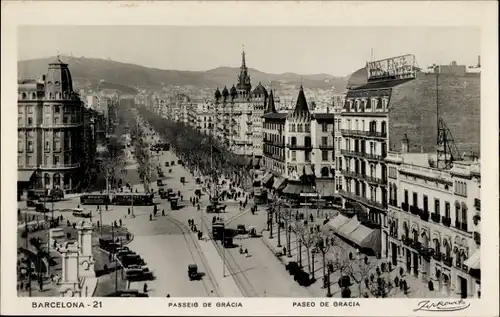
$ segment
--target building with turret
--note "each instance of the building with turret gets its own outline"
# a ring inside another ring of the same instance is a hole
[[[267,104],[269,95],[267,89],[260,83],[252,90],[251,78],[246,65],[246,55],[243,50],[240,72],[237,78],[237,83],[229,89],[225,86],[222,91],[217,88],[214,95],[214,101],[213,105],[215,118],[214,127],[215,131],[214,134],[219,143],[233,153],[246,157],[261,157],[263,148],[262,139],[262,115]],[[274,101],[279,103],[279,99]]]
[[[334,113],[314,113],[310,110],[302,86],[299,91],[295,107],[292,111],[278,112],[274,104],[272,91],[270,95],[268,105],[264,114],[263,135],[263,151],[264,155],[262,165],[269,172],[262,177],[262,185],[270,187],[277,191],[282,191],[286,196],[299,197],[301,193],[306,193],[319,198],[327,198],[332,200],[336,197],[335,188],[335,164],[334,129]]]
[[[84,139],[83,104],[78,95],[73,89],[72,77],[67,64],[63,63],[58,57],[48,65],[48,73],[39,80],[21,80],[18,84],[18,184],[24,184],[23,189],[41,190],[46,189],[61,189],[68,193],[77,188],[80,181],[81,161],[84,149],[83,145]]]

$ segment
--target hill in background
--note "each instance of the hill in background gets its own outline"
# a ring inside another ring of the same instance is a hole
[[[76,88],[96,88],[101,80],[105,80],[105,84],[101,84],[100,88],[106,88],[117,89],[123,92],[134,94],[139,89],[159,89],[169,86],[192,86],[202,88],[229,87],[235,83],[239,68],[233,67],[220,67],[206,71],[191,71],[165,70],[109,60],[93,58],[66,56],[61,56],[61,60],[69,65]],[[253,69],[248,69],[254,86],[260,82],[266,86],[272,85],[276,90],[281,87],[298,86],[302,83],[306,87],[312,89],[330,89],[334,86],[338,92],[344,91],[348,77],[336,77],[326,74],[302,75],[293,73],[275,74],[269,74]],[[18,61],[18,78],[36,78],[47,72],[48,64],[54,57]]]

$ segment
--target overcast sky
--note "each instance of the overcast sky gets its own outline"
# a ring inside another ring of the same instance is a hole
[[[349,74],[362,67],[370,60],[372,48],[374,60],[411,53],[415,55],[419,67],[426,67],[432,63],[447,64],[454,60],[461,64],[474,65],[480,52],[480,30],[475,28],[441,27],[236,27],[106,26],[23,26],[18,29],[18,56],[21,60],[52,56],[58,54],[102,58],[109,58],[116,61],[125,62],[163,69],[190,70],[207,70],[222,66],[239,66],[241,62],[241,52],[243,44],[247,55],[247,66],[269,73],[293,72],[303,74],[325,73],[341,76]]]

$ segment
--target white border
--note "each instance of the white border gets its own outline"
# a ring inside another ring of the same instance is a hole
[[[167,20],[170,25],[193,25],[284,26],[288,25],[303,26],[476,26],[481,28],[481,43],[482,77],[481,81],[482,191],[483,219],[482,240],[482,299],[468,301],[471,305],[468,309],[449,313],[439,312],[438,316],[492,316],[498,314],[498,243],[499,239],[498,174],[498,37],[498,7],[495,1],[445,2],[306,2],[143,2],[11,2],[3,1],[1,23],[2,126],[1,203],[1,235],[3,243],[1,249],[1,314],[52,314],[77,315],[82,314],[147,315],[323,315],[420,316],[437,314],[426,312],[413,312],[419,300],[392,299],[376,300],[359,300],[360,307],[318,308],[323,299],[315,299],[316,308],[292,308],[292,299],[234,299],[243,304],[244,308],[206,309],[167,309],[168,298],[128,299],[97,299],[103,301],[103,309],[31,309],[31,299],[16,298],[15,283],[15,244],[9,243],[15,235],[16,195],[16,125],[16,77],[17,46],[16,25],[37,25],[163,25]],[[200,303],[214,300],[200,299]],[[92,304],[93,298],[84,302]],[[230,299],[220,299],[226,303]],[[327,300],[332,303],[337,300]]]

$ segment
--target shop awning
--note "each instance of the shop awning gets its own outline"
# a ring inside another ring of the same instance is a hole
[[[350,218],[346,217],[341,214],[339,214],[334,218],[328,221],[327,226],[327,227],[335,232],[338,232],[339,228],[348,222],[349,222]]]
[[[278,177],[274,179],[274,182],[272,188],[276,190],[279,190],[284,184],[285,186],[285,183],[286,179],[281,177]]]
[[[29,182],[34,173],[34,171],[18,171],[17,174],[17,182]]]
[[[375,252],[381,252],[380,237],[380,232],[377,230],[371,229],[363,225],[359,225],[354,231],[349,234],[350,240],[360,247],[367,249],[371,249]]]
[[[304,168],[304,174],[307,175],[313,175],[314,173],[310,165],[305,165]]]
[[[272,180],[273,176],[271,173],[266,173],[262,179],[262,184],[265,185],[267,184]]]
[[[318,193],[321,197],[339,197],[339,195],[335,193],[335,184],[333,180],[316,180],[316,189]]]
[[[338,233],[345,238],[351,240],[350,238],[350,234],[359,226],[360,226],[360,223],[355,216],[346,223],[339,228]]]
[[[295,194],[299,195],[300,193],[304,193],[313,192],[312,187],[313,186],[307,185],[297,184],[289,183],[285,188],[283,191],[283,193],[288,194]]]
[[[477,250],[466,260],[465,260],[463,264],[467,266],[470,269],[480,269],[480,250],[481,249]]]

